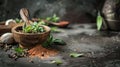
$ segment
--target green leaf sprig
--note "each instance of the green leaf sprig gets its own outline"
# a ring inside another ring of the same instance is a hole
[[[63,63],[62,60],[58,59],[51,61],[52,65],[53,63],[59,65]]]
[[[84,56],[84,54],[80,53],[70,53],[70,57],[76,58],[79,57]]]
[[[55,39],[50,33],[50,35],[47,40],[47,42],[46,40],[43,44],[44,47],[47,47],[53,44],[60,45],[66,45],[66,44],[63,40],[59,39]]]
[[[101,15],[100,16],[100,12],[98,12],[97,21],[96,19],[97,23],[97,30],[100,30],[102,26],[102,23],[103,19]]]
[[[38,24],[40,23],[35,22],[34,23],[28,26],[25,26],[23,29],[24,32],[27,33],[38,33],[45,32],[44,28],[43,27]]]
[[[24,50],[22,48],[18,47],[19,48],[15,48],[15,52],[20,54],[24,52]]]
[[[16,23],[20,23],[21,21],[21,19],[15,18]]]
[[[59,21],[60,18],[58,16],[57,17],[55,13],[52,17],[47,17],[46,20],[48,21],[55,22]]]

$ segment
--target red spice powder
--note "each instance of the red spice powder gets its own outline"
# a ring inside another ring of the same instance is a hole
[[[45,59],[51,57],[49,56],[54,56],[58,54],[58,51],[54,49],[46,48],[45,48],[40,45],[38,45],[34,47],[29,50],[28,51],[30,57],[35,57],[36,56],[40,58],[41,59]]]

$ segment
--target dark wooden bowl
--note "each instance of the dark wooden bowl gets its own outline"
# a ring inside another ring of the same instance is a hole
[[[5,22],[0,22],[0,36],[5,33],[10,32],[11,32],[12,26],[8,25],[5,25]]]
[[[12,29],[13,36],[16,42],[17,42],[24,48],[30,48],[35,46],[35,45],[44,43],[47,39],[50,34],[50,28],[47,26],[43,26],[45,30],[45,32],[41,33],[29,33],[19,32],[22,31],[22,25],[16,25],[18,26],[14,26]]]

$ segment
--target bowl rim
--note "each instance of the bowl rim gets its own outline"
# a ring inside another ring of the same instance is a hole
[[[12,33],[20,34],[23,35],[21,34],[28,35],[37,35],[49,33],[51,31],[50,27],[49,27],[45,25],[41,25],[39,26],[43,26],[46,31],[41,33],[30,33],[18,32],[17,33],[16,28],[21,27],[24,25],[17,25],[12,28]]]

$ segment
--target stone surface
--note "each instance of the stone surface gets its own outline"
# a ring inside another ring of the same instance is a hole
[[[95,25],[95,24],[77,24],[73,25],[70,25],[68,28],[64,29],[60,29],[61,31],[61,33],[53,33],[55,38],[63,39],[67,44],[68,45],[62,46],[54,45],[53,47],[59,50],[60,52],[57,56],[51,57],[48,59],[46,59],[42,60],[36,57],[31,59],[35,62],[33,63],[29,62],[30,58],[26,57],[27,58],[21,58],[16,61],[12,59],[8,58],[7,54],[9,54],[9,50],[8,52],[4,52],[3,50],[0,50],[0,67],[29,67],[27,66],[31,67],[59,67],[56,64],[50,64],[51,60],[59,59],[63,61],[63,64],[59,66],[60,67],[120,67],[120,34],[119,32],[109,31],[97,31]],[[73,58],[72,58],[68,55],[73,52],[79,53],[83,53],[84,55],[83,57]]]

